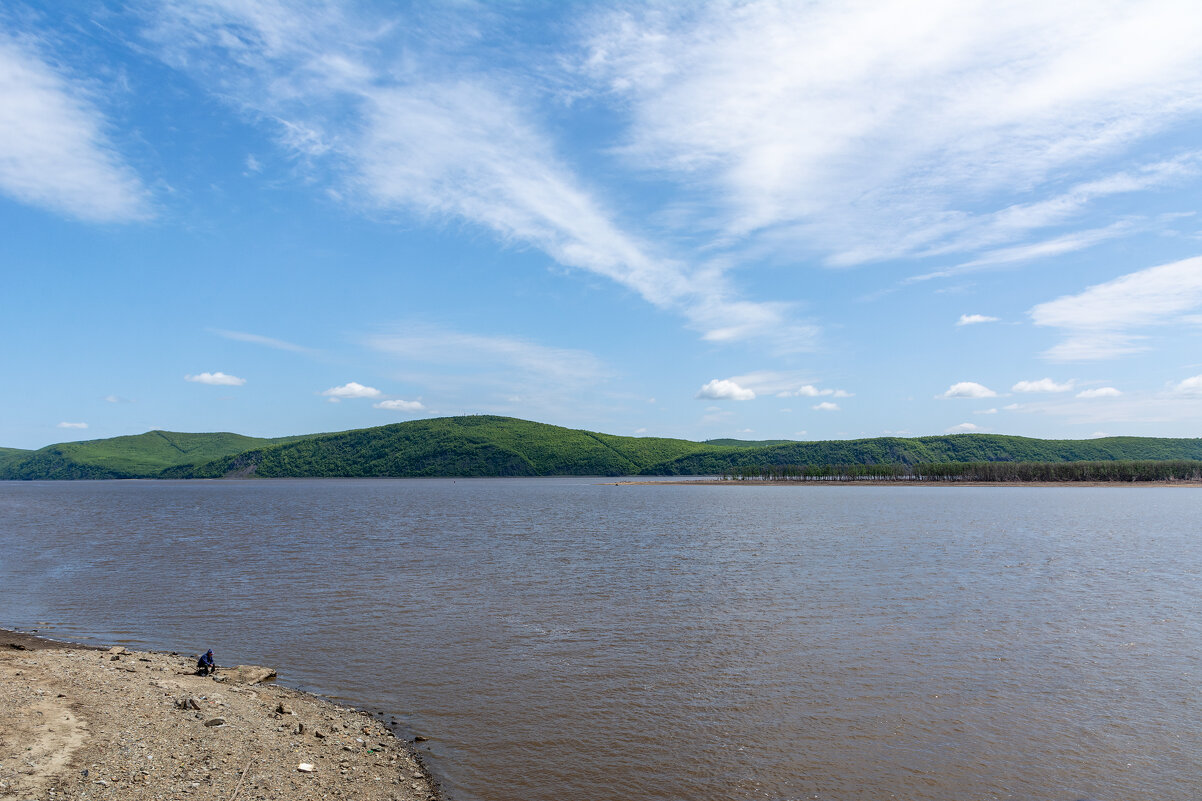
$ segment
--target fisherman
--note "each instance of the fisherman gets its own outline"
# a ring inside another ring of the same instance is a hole
[[[217,667],[214,660],[213,651],[210,649],[198,659],[196,675],[207,675],[216,671]]]

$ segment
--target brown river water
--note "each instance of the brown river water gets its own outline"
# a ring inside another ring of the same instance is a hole
[[[608,799],[904,799],[908,801],[1198,799],[1202,791],[1202,490],[1161,488],[611,486],[598,479],[515,480],[279,480],[195,482],[0,482],[0,623],[60,638],[199,652],[212,646],[220,662],[277,665],[282,681],[396,716],[406,730],[431,738],[420,746],[454,801]]]

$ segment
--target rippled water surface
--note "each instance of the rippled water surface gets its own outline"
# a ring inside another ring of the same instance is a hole
[[[429,739],[428,760],[456,801],[531,799],[906,799],[916,801],[1202,798],[1202,546],[1202,491],[1188,489],[610,486],[583,479],[0,483],[0,625],[40,628],[49,635],[196,652],[212,646],[221,661],[278,665],[282,680],[390,713]]]

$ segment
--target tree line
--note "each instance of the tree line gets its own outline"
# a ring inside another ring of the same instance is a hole
[[[750,465],[731,468],[720,473],[723,480],[764,481],[964,482],[1020,483],[1029,482],[1115,482],[1202,481],[1202,461],[1193,460],[1037,462],[980,462],[905,464]]]

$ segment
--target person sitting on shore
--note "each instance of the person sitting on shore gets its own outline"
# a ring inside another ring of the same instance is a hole
[[[213,651],[210,649],[198,659],[196,675],[207,675],[216,671],[217,667],[214,658]]]

